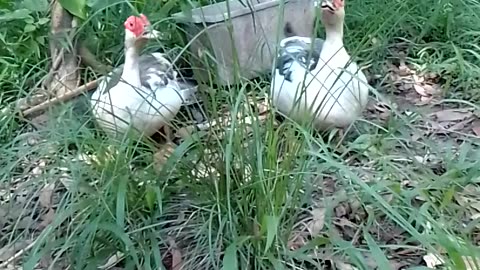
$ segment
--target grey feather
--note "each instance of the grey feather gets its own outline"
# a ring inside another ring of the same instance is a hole
[[[323,47],[324,40],[317,37],[314,41],[313,48],[311,43],[307,43],[300,39],[293,39],[288,41],[284,45],[280,50],[280,54],[277,60],[277,64],[276,68],[279,70],[279,74],[285,77],[286,80],[291,81],[291,71],[290,69],[293,63],[296,62],[300,63],[304,68],[310,71],[316,68],[320,55],[321,51]]]
[[[176,73],[170,62],[166,59],[160,59],[156,57],[152,54],[144,54],[139,57],[140,77],[140,81],[142,86],[153,91],[158,88],[167,85],[169,80],[176,80]],[[120,82],[120,80],[124,65],[122,64],[111,72],[106,75],[106,79],[107,83],[101,94],[105,94],[114,86]]]

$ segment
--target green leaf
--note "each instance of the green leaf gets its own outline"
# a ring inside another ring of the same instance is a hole
[[[47,0],[24,0],[22,4],[25,8],[33,12],[45,12],[48,10],[49,4]]]
[[[33,17],[29,15],[32,13],[27,9],[19,9],[14,11],[0,16],[0,22],[6,22],[14,20],[24,20],[31,19],[33,22]]]
[[[26,26],[25,24],[24,31],[26,33],[32,32],[36,30],[36,27],[35,26],[31,24],[27,24]]]
[[[99,0],[86,0],[86,4],[89,8],[90,6],[90,8],[95,6]]]
[[[227,248],[224,255],[223,262],[223,270],[237,270],[238,268],[237,255],[237,246],[234,242],[227,247]]]
[[[442,201],[442,207],[445,207],[449,205],[452,201],[453,197],[455,193],[455,187],[453,186],[451,186],[444,194]]]
[[[365,231],[364,236],[364,237],[367,242],[367,244],[370,249],[372,253],[373,258],[374,257],[379,269],[383,269],[387,270],[388,269],[392,269],[392,268],[387,259],[384,253],[380,248],[375,241],[367,231]]]
[[[279,218],[274,216],[265,216],[263,222],[262,231],[264,231],[266,227],[267,237],[267,241],[265,247],[264,253],[266,253],[270,248],[277,233],[279,221]]]
[[[112,7],[115,8],[116,4],[125,2],[123,1],[125,0],[86,0],[86,5],[92,9],[93,10],[97,11],[102,10],[108,7]]]
[[[150,211],[151,211],[154,209],[156,197],[156,193],[154,188],[150,186],[148,186],[146,192],[145,197],[147,205]]]
[[[116,218],[117,224],[120,228],[124,228],[125,224],[125,212],[127,207],[126,203],[127,183],[127,177],[123,177],[119,179],[117,194],[116,209]]]
[[[86,0],[60,0],[60,3],[64,9],[65,9],[72,14],[82,19],[86,19],[86,9],[85,11],[86,5]]]
[[[37,24],[42,25],[43,25],[49,22],[51,20],[48,18],[40,18],[37,22]]]

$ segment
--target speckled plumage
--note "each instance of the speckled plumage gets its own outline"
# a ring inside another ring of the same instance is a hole
[[[322,0],[322,22],[326,30],[326,40],[312,39],[308,37],[290,36],[282,40],[280,44],[281,48],[271,86],[272,103],[277,110],[294,120],[302,122],[311,120],[314,127],[320,130],[336,127],[341,128],[348,126],[359,117],[366,106],[368,98],[369,88],[366,78],[355,62],[352,62],[350,56],[343,45],[343,23],[344,17],[343,0]],[[313,55],[309,60],[307,55]],[[314,48],[311,52],[312,43]]]
[[[293,37],[284,40],[280,47],[280,54],[277,59],[277,63],[276,68],[280,75],[284,76],[287,81],[292,81],[290,69],[295,61],[306,69],[310,71],[316,68],[320,54],[323,44],[323,40],[318,38],[314,40],[313,49],[310,42],[305,42],[304,38],[299,38]]]
[[[140,87],[133,87],[120,79],[125,65],[120,66],[106,76],[100,83],[96,91],[91,98],[91,102],[94,114],[99,124],[107,133],[114,134],[123,133],[131,126],[145,135],[150,136],[174,117],[183,103],[183,98],[180,92],[181,86],[176,82],[177,74],[172,65],[161,53],[154,53],[140,56],[138,60],[140,83]]]
[[[177,77],[177,73],[171,63],[160,53],[150,53],[139,56],[139,67],[140,81],[142,86],[150,90],[167,85],[170,80],[176,80]],[[119,83],[123,68],[123,64],[116,68],[106,76],[104,80],[102,80],[97,88],[100,94],[105,94],[115,85]]]

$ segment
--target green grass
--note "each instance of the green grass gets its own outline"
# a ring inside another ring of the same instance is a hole
[[[20,97],[28,96],[48,70],[47,46],[39,43],[40,52],[22,50],[19,36],[34,41],[46,37],[47,31],[41,28],[27,35],[23,31],[26,20],[14,20],[0,27],[2,72],[0,81],[2,109],[0,116],[0,203],[1,247],[30,240],[36,243],[19,261],[25,269],[33,269],[38,262],[54,268],[69,264],[71,269],[96,269],[118,251],[125,257],[118,265],[125,269],[170,269],[171,262],[180,258],[186,269],[341,269],[341,262],[353,265],[359,269],[388,269],[392,263],[405,263],[409,267],[426,265],[421,257],[429,253],[440,254],[445,262],[444,269],[467,269],[465,257],[478,257],[478,214],[480,141],[463,130],[457,133],[437,134],[430,131],[425,108],[407,108],[418,112],[418,117],[408,115],[400,104],[394,109],[388,121],[383,122],[375,115],[355,124],[341,143],[334,134],[319,135],[288,120],[276,124],[274,113],[268,112],[262,122],[248,103],[268,91],[270,82],[242,80],[233,88],[203,85],[201,89],[207,116],[212,119],[222,116],[224,111],[241,116],[215,129],[199,132],[176,147],[162,171],[156,170],[152,153],[154,145],[128,138],[114,140],[105,138],[78,121],[69,104],[57,106],[46,113],[50,116],[45,128],[37,130],[15,117],[7,105]],[[462,100],[476,104],[480,99],[480,47],[480,2],[472,0],[404,1],[347,1],[346,43],[348,49],[356,54],[361,63],[372,63],[368,73],[384,75],[386,62],[398,62],[398,46],[407,52],[407,62],[423,70],[440,73],[446,98],[456,101],[451,106],[469,108]],[[122,62],[122,34],[118,28],[132,8],[121,1],[100,7],[81,25],[79,33],[102,62],[115,66]],[[146,14],[173,38],[160,44],[150,44],[152,49],[183,47],[182,31],[167,17],[187,4],[171,0],[162,5],[137,2],[132,5]],[[40,226],[48,211],[41,198],[47,183],[56,183],[52,204],[55,215],[48,226]],[[324,210],[324,225],[319,232],[311,233],[312,210]],[[379,93],[388,100],[391,88],[374,85]],[[96,160],[88,163],[79,159],[87,154],[95,154]],[[46,17],[45,12],[32,13],[35,21]],[[88,81],[94,75],[88,69],[84,74]],[[172,252],[172,240],[177,245]]]

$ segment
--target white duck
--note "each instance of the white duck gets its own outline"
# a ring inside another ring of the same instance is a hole
[[[172,65],[161,53],[155,53],[138,56],[146,40],[158,37],[158,32],[150,29],[151,25],[146,16],[142,14],[140,17],[130,16],[125,22],[125,64],[113,71],[102,80],[97,89],[93,94],[90,100],[95,118],[97,122],[107,134],[116,135],[124,133],[132,127],[145,136],[150,136],[170,122],[178,112],[183,103],[183,99],[180,85],[176,80],[177,73],[173,70]]]
[[[344,0],[322,0],[321,6],[322,12],[322,21],[326,31],[326,40],[314,39],[314,45],[311,38],[295,36],[287,37],[280,42],[280,55],[277,60],[277,64],[271,88],[273,104],[279,111],[297,121],[303,121],[307,119],[313,120],[313,126],[321,131],[332,127],[343,128],[349,125],[359,117],[366,106],[369,92],[369,87],[365,75],[351,59],[343,44]]]

